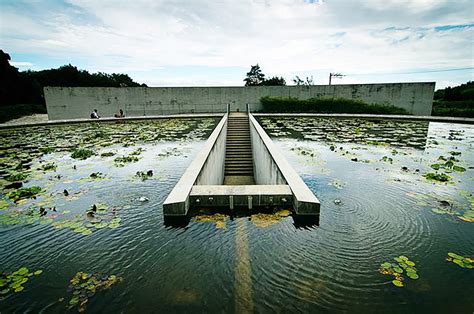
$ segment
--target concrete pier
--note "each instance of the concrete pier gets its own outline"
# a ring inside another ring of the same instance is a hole
[[[320,202],[281,154],[255,118],[249,113],[236,112],[225,114],[209,138],[204,147],[185,172],[163,204],[164,217],[181,216],[186,216],[190,207],[208,207],[229,208],[244,207],[252,211],[262,207],[278,206],[283,207],[292,207],[296,215],[301,216],[319,217]]]

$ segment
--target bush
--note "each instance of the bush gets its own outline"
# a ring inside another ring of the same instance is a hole
[[[268,96],[260,98],[262,103],[264,112],[287,112],[310,113],[344,113],[367,114],[410,114],[404,109],[390,105],[374,104],[369,104],[362,101],[342,98],[330,98],[328,97],[312,98],[305,100],[301,100],[297,98],[289,97],[271,97]]]
[[[13,105],[9,105],[1,106],[0,115],[0,124],[10,120],[19,118],[23,116],[27,116],[33,114],[45,114],[47,113],[45,105],[39,104],[17,104]]]
[[[464,101],[434,101],[432,111],[432,115],[437,116],[465,117],[474,118],[474,100],[468,100]]]

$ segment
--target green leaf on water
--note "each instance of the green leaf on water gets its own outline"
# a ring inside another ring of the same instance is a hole
[[[392,282],[395,286],[399,287],[403,287],[404,285],[402,281],[398,280],[392,280]]]
[[[17,293],[20,292],[24,290],[24,287],[20,286],[16,288],[13,290]]]
[[[43,270],[38,270],[33,273],[33,274],[37,276],[41,274],[42,274]]]
[[[419,278],[418,274],[414,272],[408,272],[407,275],[409,278],[415,280]]]
[[[387,268],[391,268],[392,264],[388,262],[384,262],[386,263],[381,264],[381,267],[389,269]]]
[[[394,271],[398,273],[403,273],[403,269],[397,266],[395,268],[394,266]]]
[[[415,263],[412,261],[408,261],[410,260],[406,261],[406,264],[411,267],[415,266]]]
[[[460,166],[455,165],[452,167],[453,171],[460,172],[465,172],[466,170],[465,168]]]
[[[463,259],[463,257],[455,253],[449,252],[448,255],[449,256],[453,258],[454,259],[459,259],[459,260]]]

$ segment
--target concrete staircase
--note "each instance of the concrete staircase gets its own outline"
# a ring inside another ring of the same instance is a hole
[[[254,185],[253,162],[251,142],[248,116],[246,113],[238,112],[234,112],[229,114],[228,120],[226,146],[225,171],[224,185]]]

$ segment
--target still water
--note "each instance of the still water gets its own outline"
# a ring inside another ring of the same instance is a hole
[[[260,118],[261,123],[295,169],[321,201],[320,225],[301,227],[288,215],[251,215],[235,217],[197,213],[185,228],[164,225],[161,205],[216,124],[218,120],[161,120],[137,123],[77,125],[1,130],[0,159],[3,190],[0,203],[0,270],[5,277],[25,266],[31,272],[42,270],[42,274],[29,276],[21,291],[11,290],[0,295],[0,312],[62,312],[67,311],[144,313],[155,312],[386,312],[401,313],[416,311],[470,313],[474,310],[474,270],[447,260],[449,252],[468,258],[474,256],[473,190],[474,128],[468,125],[454,124],[357,120]],[[410,279],[403,270],[403,288],[393,285],[394,275],[380,273],[381,265],[403,255],[415,264],[417,279]],[[85,293],[69,286],[79,271],[104,280],[112,275],[121,278],[105,289],[95,282]],[[18,187],[4,188],[10,184],[12,175],[24,182],[24,187],[41,187],[35,198],[17,197]],[[83,160],[70,157],[76,147],[84,148],[95,154]],[[79,295],[81,305],[72,300]]]

